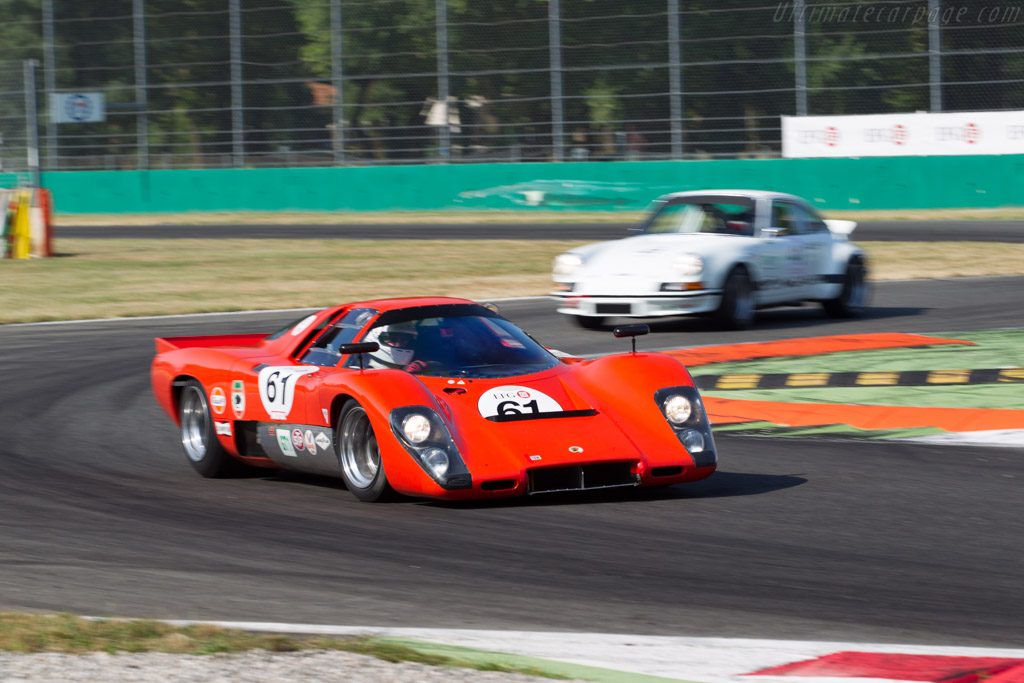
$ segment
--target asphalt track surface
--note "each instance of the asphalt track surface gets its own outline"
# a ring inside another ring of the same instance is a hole
[[[319,239],[446,239],[605,240],[623,237],[632,224],[616,223],[486,224],[453,224],[279,225],[205,225],[109,226],[61,226],[56,229],[56,238],[150,238],[155,239],[242,238]],[[866,221],[859,224],[854,234],[856,241],[979,241],[1024,242],[1024,220],[977,220],[973,221]]]
[[[356,502],[337,480],[275,473],[235,480],[202,480],[186,462],[175,428],[152,399],[148,373],[155,336],[270,331],[299,313],[262,313],[0,328],[0,392],[4,430],[0,457],[0,609],[67,611],[94,615],[429,627],[493,628],[942,644],[1019,646],[1024,630],[1024,448],[987,449],[888,443],[719,437],[720,471],[704,482],[662,489],[458,505],[409,500],[377,505]],[[867,318],[830,322],[810,307],[764,312],[755,330],[722,334],[698,319],[661,323],[637,344],[642,349],[872,331],[951,331],[1021,326],[1022,277],[882,283]],[[503,302],[504,313],[550,345],[579,355],[624,350],[627,343],[605,332],[575,330],[542,299]]]

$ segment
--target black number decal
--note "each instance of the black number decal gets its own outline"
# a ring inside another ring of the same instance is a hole
[[[523,404],[523,408],[529,408],[534,415],[540,413],[538,404],[536,399],[535,399]]]
[[[515,401],[505,401],[497,405],[498,414],[503,415],[517,415],[522,413],[517,409],[521,406]]]
[[[275,371],[268,376],[267,381],[267,386],[266,390],[268,402],[273,403],[276,401],[277,393],[276,379],[275,378],[280,376],[280,371]]]

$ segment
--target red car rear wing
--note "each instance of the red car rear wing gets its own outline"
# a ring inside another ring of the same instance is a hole
[[[155,338],[156,353],[161,353],[184,348],[197,347],[218,347],[222,346],[245,347],[254,347],[264,340],[267,335],[262,333],[253,334],[222,335],[161,338]]]

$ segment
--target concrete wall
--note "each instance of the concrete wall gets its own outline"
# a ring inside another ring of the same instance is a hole
[[[981,156],[626,162],[443,165],[325,168],[58,172],[43,173],[43,185],[52,189],[58,213],[133,213],[199,211],[263,211],[286,210],[321,211],[418,211],[464,209],[538,209],[637,210],[659,194],[674,191],[713,188],[769,189],[794,193],[825,209],[924,209],[1024,205],[1024,155]]]

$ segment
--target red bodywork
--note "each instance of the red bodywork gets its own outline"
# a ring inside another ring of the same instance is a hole
[[[452,499],[487,498],[527,494],[530,469],[607,462],[632,462],[638,486],[667,485],[703,479],[715,471],[715,463],[697,467],[654,400],[655,391],[666,387],[694,385],[688,371],[675,359],[659,353],[620,353],[591,360],[565,358],[554,368],[534,374],[492,379],[467,379],[453,387],[453,380],[440,377],[421,377],[401,370],[306,366],[296,361],[318,337],[317,327],[350,309],[370,307],[383,312],[414,307],[474,303],[466,300],[435,297],[381,300],[348,304],[321,310],[293,329],[269,341],[265,334],[158,338],[151,373],[155,398],[166,413],[178,423],[177,389],[190,377],[200,382],[209,398],[215,394],[225,400],[210,401],[213,419],[221,424],[216,437],[229,453],[249,465],[274,468],[282,466],[254,442],[252,425],[272,423],[332,428],[345,401],[355,398],[365,408],[375,432],[388,482],[398,492],[413,496]],[[472,488],[446,491],[428,476],[392,433],[388,417],[394,408],[415,405],[432,407],[442,417],[472,477]],[[597,411],[591,415],[509,422],[491,422],[478,412],[477,401],[486,389],[512,384],[542,391],[568,411]],[[263,366],[309,367],[310,373],[295,378],[294,399],[288,415],[276,420],[263,405],[257,384],[257,372]],[[244,409],[236,414],[232,393],[240,380],[244,393]]]

